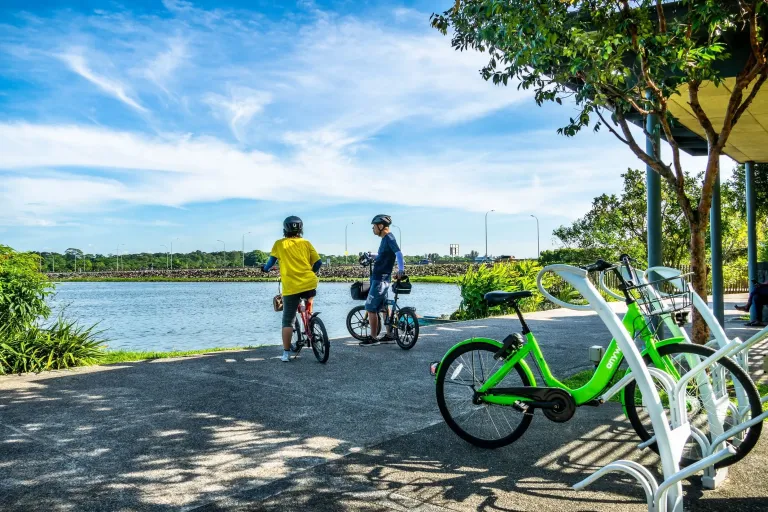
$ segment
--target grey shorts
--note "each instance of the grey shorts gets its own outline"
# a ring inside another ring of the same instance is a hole
[[[316,289],[306,291],[298,294],[288,295],[283,295],[283,303],[282,328],[293,327],[300,299],[308,299],[316,296]]]
[[[371,279],[369,292],[365,304],[365,310],[369,312],[376,312],[381,309],[388,296],[388,290],[390,286],[390,282],[387,275],[381,279]]]

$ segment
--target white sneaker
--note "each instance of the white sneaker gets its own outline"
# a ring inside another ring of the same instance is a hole
[[[285,351],[284,351],[282,356],[281,359],[282,362],[290,362],[290,353]]]

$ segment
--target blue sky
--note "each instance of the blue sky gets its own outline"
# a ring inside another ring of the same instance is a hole
[[[376,213],[389,213],[401,229],[405,254],[448,253],[449,244],[458,242],[462,253],[485,252],[484,214],[488,211],[488,253],[536,256],[536,215],[540,220],[541,250],[552,247],[551,230],[586,213],[594,196],[619,190],[621,171],[640,166],[631,152],[609,134],[586,132],[570,140],[555,133],[573,111],[573,105],[537,107],[529,92],[483,82],[477,72],[486,60],[482,54],[453,51],[450,40],[429,27],[429,14],[449,8],[451,1],[256,1],[28,2],[5,0],[0,8],[0,242],[21,250],[64,250],[70,246],[101,253],[128,252],[160,252],[173,241],[175,251],[220,250],[223,239],[229,249],[239,249],[246,232],[246,249],[268,249],[281,232],[281,219],[294,213],[304,218],[306,235],[322,253],[342,254],[346,224],[350,254],[378,247],[368,223]],[[692,171],[703,166],[702,159],[685,158]]]

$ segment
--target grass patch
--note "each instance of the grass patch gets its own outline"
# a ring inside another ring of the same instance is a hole
[[[220,347],[205,349],[185,351],[171,351],[167,352],[147,351],[125,351],[121,350],[105,352],[97,364],[108,364],[129,362],[158,359],[191,356],[218,352],[235,351],[257,348],[264,345],[259,346],[237,347],[228,348]]]

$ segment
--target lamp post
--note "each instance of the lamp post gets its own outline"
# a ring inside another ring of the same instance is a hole
[[[226,247],[225,242],[221,240],[217,240],[217,241],[222,243],[223,245],[224,254],[225,260],[225,266],[226,264]]]
[[[530,216],[536,219],[537,231],[537,258],[541,257],[540,256],[540,247],[539,226],[539,221],[538,217],[532,214]]]
[[[396,225],[393,225],[391,226],[397,228],[399,233],[398,240],[398,244],[402,253],[402,236],[400,228]]]
[[[244,241],[245,237],[247,234],[251,234],[251,232],[248,232],[242,235],[242,267],[245,268],[244,255],[245,254],[244,247]]]
[[[488,237],[487,222],[488,214],[496,211],[493,209],[485,213],[485,259],[487,263],[488,255]]]
[[[124,244],[118,244],[117,249],[117,271],[119,271],[120,267],[120,247],[126,245]]]
[[[348,226],[354,224],[354,222],[350,222],[352,223],[348,223],[345,227],[345,264],[347,264],[348,247],[347,244],[347,230]]]
[[[173,263],[172,259],[173,253],[173,240],[179,240],[180,238],[178,237],[176,238],[171,240],[170,247],[170,268],[172,271],[173,267]]]
[[[162,244],[160,246],[165,248],[166,258],[166,269],[168,269],[168,248],[166,245]]]

